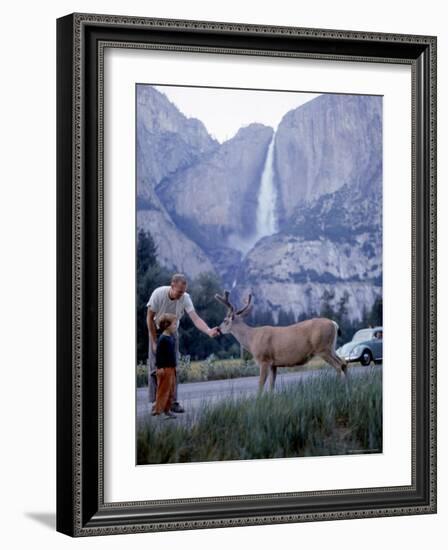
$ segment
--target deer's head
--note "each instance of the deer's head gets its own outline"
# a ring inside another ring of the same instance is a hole
[[[249,293],[245,306],[238,310],[235,310],[234,306],[230,303],[229,298],[229,291],[224,291],[224,296],[221,296],[217,293],[214,298],[224,305],[227,309],[227,313],[223,321],[218,328],[222,334],[226,334],[231,332],[234,325],[242,322],[243,318],[249,314],[251,309],[251,303],[252,295]]]

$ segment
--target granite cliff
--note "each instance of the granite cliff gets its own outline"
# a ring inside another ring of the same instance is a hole
[[[233,287],[236,300],[252,290],[258,308],[292,310],[296,316],[319,310],[324,290],[332,290],[336,304],[346,291],[349,295],[348,309],[350,318],[360,318],[364,307],[369,309],[382,290],[382,98],[371,96],[323,95],[285,114],[277,130],[255,123],[243,128],[231,139],[221,144],[212,139],[200,121],[186,118],[164,95],[145,85],[138,93],[137,154],[137,224],[151,232],[158,246],[160,261],[170,269],[185,271],[191,278],[204,271],[214,271],[221,279],[223,287]],[[256,222],[261,219],[275,219],[275,233],[262,235]],[[262,181],[271,191],[270,200],[261,200]]]
[[[150,232],[158,248],[158,257],[162,264],[174,271],[184,271],[194,278],[203,271],[215,272],[214,268],[208,257],[195,242],[188,238],[173,221],[154,190],[163,179],[196,163],[201,158],[218,148],[219,144],[211,138],[203,124],[199,120],[186,117],[161,93],[151,86],[137,85],[137,131],[136,135],[137,161],[137,227]]]

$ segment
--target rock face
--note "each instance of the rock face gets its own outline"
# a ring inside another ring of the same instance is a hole
[[[221,279],[224,288],[233,286],[236,301],[250,290],[255,296],[256,306],[277,313],[280,308],[293,311],[296,316],[320,311],[324,291],[334,292],[334,306],[347,291],[349,318],[361,318],[364,308],[369,309],[382,290],[382,98],[371,96],[323,95],[287,113],[283,118],[274,137],[271,181],[275,188],[276,204],[271,204],[277,222],[278,233],[259,239],[257,227],[260,211],[259,191],[273,129],[256,123],[239,130],[235,137],[220,145],[210,137],[201,122],[187,118],[162,94],[150,87],[138,87],[137,148],[137,225],[150,231],[158,247],[158,257],[165,266],[193,277],[204,271],[214,271]]]
[[[258,307],[272,310],[274,315],[281,305],[282,309],[291,310],[297,315],[321,311],[323,291],[334,292],[334,307],[346,291],[349,295],[348,312],[350,318],[361,318],[365,307],[369,309],[382,293],[382,98],[367,96],[324,95],[286,114],[279,126],[275,139],[275,160],[278,200],[279,232],[258,242],[242,263],[235,282],[239,298],[250,290],[257,298]]]
[[[164,180],[157,188],[157,192],[177,225],[204,248],[211,251],[217,247],[223,246],[238,249],[238,241],[250,237],[255,231],[254,223],[258,201],[258,191],[268,148],[273,133],[273,129],[260,124],[252,124],[239,130],[235,137],[223,143],[221,147],[194,165]]]
[[[252,124],[239,130],[235,137],[223,143],[219,149],[203,157],[194,165],[178,172],[173,177],[166,177],[157,188],[157,193],[176,225],[187,236],[204,250],[219,275],[227,282],[233,281],[242,256],[241,252],[250,240],[256,230],[255,224],[259,185],[269,145],[273,134],[273,129],[260,124]]]
[[[300,204],[311,203],[323,195],[332,193],[346,185],[350,187],[370,178],[370,174],[377,172],[382,152],[382,97],[366,96],[324,94],[288,113],[283,118],[277,130],[275,149],[275,167],[277,176],[280,219],[284,222],[288,222]]]
[[[152,208],[137,211],[137,228],[149,231],[157,247],[157,256],[160,263],[174,272],[182,272],[188,274],[189,277],[194,278],[203,272],[215,272],[215,268],[208,257],[199,246],[189,239],[178,229],[162,206],[159,202],[157,197],[152,197]]]
[[[249,291],[254,295],[257,307],[271,310],[275,318],[280,308],[293,311],[297,317],[303,313],[320,312],[322,304],[323,291],[334,292],[334,306],[347,290],[349,297],[347,306],[349,318],[362,318],[363,307],[371,308],[377,296],[381,295],[382,280],[381,243],[369,233],[360,233],[348,242],[344,240],[337,242],[322,238],[311,240],[289,234],[280,233],[261,240],[245,259],[238,274],[237,283],[237,294],[240,302]]]
[[[137,226],[150,232],[158,248],[158,257],[162,264],[174,271],[183,271],[193,278],[203,271],[216,271],[207,256],[196,243],[189,239],[173,221],[155,191],[155,187],[165,178],[197,162],[199,158],[208,154],[219,146],[208,134],[203,124],[199,120],[186,118],[164,95],[152,87],[138,85],[137,91]]]
[[[137,196],[142,201],[147,197],[149,189],[153,188],[165,178],[196,163],[202,156],[215,150],[219,147],[218,143],[210,137],[204,125],[197,119],[185,117],[164,95],[151,86],[143,85],[137,85],[137,157],[138,161],[137,180]]]

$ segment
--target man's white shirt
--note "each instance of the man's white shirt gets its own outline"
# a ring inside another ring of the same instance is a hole
[[[147,304],[155,314],[155,323],[158,328],[158,322],[162,314],[168,313],[176,315],[177,319],[177,328],[181,318],[185,312],[190,313],[195,310],[190,296],[186,291],[179,299],[175,300],[170,299],[169,294],[170,286],[161,286],[154,290]]]

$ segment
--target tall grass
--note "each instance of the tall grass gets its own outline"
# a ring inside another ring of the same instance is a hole
[[[333,455],[362,452],[382,452],[382,375],[378,369],[365,370],[361,375],[352,375],[347,384],[330,372],[322,371],[306,380],[272,393],[266,393],[259,397],[235,397],[216,403],[204,402],[194,418],[188,423],[183,423],[179,419],[167,421],[154,417],[147,418],[139,425],[137,437],[137,464],[191,462],[224,460]]]

